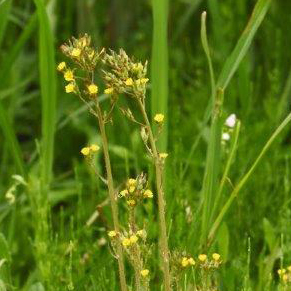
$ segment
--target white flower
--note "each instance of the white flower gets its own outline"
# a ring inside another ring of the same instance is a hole
[[[227,141],[230,140],[230,136],[229,133],[223,133],[222,135],[222,139],[223,141]]]
[[[225,125],[231,128],[233,128],[235,126],[236,122],[236,115],[234,114],[232,114],[226,119],[225,124]]]

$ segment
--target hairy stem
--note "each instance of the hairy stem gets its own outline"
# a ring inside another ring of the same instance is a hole
[[[115,198],[115,194],[112,174],[110,158],[109,153],[107,137],[105,129],[105,123],[102,112],[97,99],[96,100],[96,109],[99,126],[102,142],[106,170],[107,178],[107,183],[110,201],[113,219],[114,228],[117,233],[119,232],[119,228],[118,209],[117,204]],[[127,291],[124,263],[122,247],[119,242],[117,245],[117,255],[119,271],[121,290],[123,291]]]
[[[171,284],[169,262],[169,254],[167,232],[165,216],[165,203],[163,187],[163,174],[162,165],[160,161],[154,137],[148,117],[146,112],[144,102],[143,104],[142,99],[138,98],[138,104],[141,112],[149,135],[149,139],[153,157],[155,166],[156,174],[156,179],[158,198],[159,221],[161,234],[160,239],[160,249],[162,257],[164,277],[165,291],[171,291]]]

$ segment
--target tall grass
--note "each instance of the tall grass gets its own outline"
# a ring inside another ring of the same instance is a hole
[[[152,47],[151,70],[152,89],[151,96],[151,112],[152,116],[158,113],[163,113],[166,117],[164,127],[158,142],[160,151],[164,151],[167,149],[168,129],[168,102],[168,96],[169,92],[168,85],[168,0],[154,1],[152,1],[153,17],[153,38]]]

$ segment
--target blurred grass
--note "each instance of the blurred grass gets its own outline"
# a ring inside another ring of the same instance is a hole
[[[72,280],[76,290],[117,290],[115,263],[104,241],[111,217],[107,205],[95,207],[106,201],[106,191],[88,170],[79,156],[79,149],[87,143],[99,141],[94,122],[83,110],[78,101],[67,97],[55,80],[54,51],[59,61],[58,47],[71,35],[77,36],[79,32],[90,31],[97,45],[114,48],[121,45],[138,59],[147,60],[152,50],[151,73],[151,114],[161,111],[166,114],[168,132],[160,147],[169,151],[167,180],[167,204],[171,247],[197,255],[201,237],[201,183],[206,167],[205,158],[212,130],[208,123],[212,110],[209,104],[213,80],[209,82],[209,56],[211,56],[213,71],[220,72],[215,88],[226,88],[221,122],[234,111],[241,121],[239,140],[221,148],[219,174],[224,178],[217,182],[217,188],[223,186],[216,201],[210,200],[206,221],[214,221],[234,190],[233,185],[239,185],[271,133],[290,110],[290,50],[291,34],[288,29],[291,24],[289,13],[291,5],[288,1],[250,0],[197,1],[183,0],[143,2],[131,1],[54,1],[49,11],[49,19],[53,21],[53,33],[42,2],[38,0],[38,12],[32,1],[0,1],[0,102],[0,148],[1,158],[0,231],[11,255],[9,262],[1,272],[11,268],[11,284],[18,290],[35,290],[44,284],[35,247],[41,252],[44,245],[48,250],[43,258],[51,267],[48,279],[53,290],[67,289]],[[291,262],[290,151],[289,130],[284,130],[269,149],[233,200],[226,212],[219,216],[219,229],[210,251],[219,251],[226,259],[220,274],[222,290],[277,290],[276,270],[280,265],[279,257],[283,254],[286,264]],[[148,170],[149,166],[138,131],[129,126],[116,111],[113,127],[108,126],[114,173],[117,183],[122,183],[127,176]],[[156,227],[156,203],[147,205],[137,216],[145,218],[150,240],[154,240],[158,231]],[[29,177],[29,188],[21,184],[15,189],[16,204],[9,204],[5,196],[6,192],[16,181],[10,177],[16,173]],[[40,179],[51,186],[48,193],[50,208],[28,199],[40,199]],[[204,33],[204,44],[200,39],[200,14],[207,10],[207,40]],[[153,273],[152,290],[158,290],[159,271],[154,258],[150,268]],[[38,170],[40,161],[35,139],[41,140],[41,177]],[[42,206],[42,214],[46,221],[35,221],[40,214],[37,205]],[[0,288],[10,280],[0,274]],[[96,220],[88,227],[85,222],[97,213]],[[41,227],[47,228],[48,234],[35,240],[36,235],[42,236]],[[124,223],[125,207],[120,203],[121,219]],[[74,245],[72,256],[67,252],[71,241]],[[103,171],[102,162],[97,158],[96,165]],[[203,50],[208,49],[208,66]],[[284,247],[280,245],[281,233],[284,238]],[[248,22],[255,3],[257,8]],[[53,160],[57,161],[52,175]],[[272,283],[268,280],[270,273],[273,277]],[[55,133],[56,121],[60,125]],[[236,128],[232,138],[237,138]],[[56,89],[59,94],[56,105]],[[38,65],[40,78],[36,73]]]

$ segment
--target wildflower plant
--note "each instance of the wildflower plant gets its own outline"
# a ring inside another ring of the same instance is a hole
[[[200,277],[206,280],[201,290],[208,290],[209,270],[218,268],[221,262],[218,254],[213,255],[213,259],[209,262],[206,255],[201,255],[195,260],[192,256],[177,252],[170,253],[168,246],[168,238],[165,214],[164,179],[164,166],[169,153],[159,152],[157,144],[166,116],[158,111],[154,116],[152,126],[149,120],[145,104],[147,83],[150,81],[147,77],[147,63],[136,62],[121,49],[117,52],[110,50],[106,53],[105,49],[98,50],[92,47],[90,37],[86,34],[78,39],[74,38],[60,48],[71,61],[72,67],[63,61],[58,65],[57,70],[62,73],[66,82],[65,91],[75,95],[88,106],[88,110],[97,119],[101,138],[101,144],[85,146],[80,151],[88,163],[94,170],[96,175],[107,185],[113,220],[113,228],[107,232],[114,257],[118,260],[120,286],[122,291],[129,290],[126,281],[124,255],[134,269],[135,291],[149,290],[151,274],[149,260],[151,253],[152,245],[148,240],[146,226],[140,227],[136,219],[136,211],[146,200],[150,200],[156,196],[158,206],[160,235],[159,240],[160,255],[164,277],[163,283],[165,291],[173,290],[174,286],[178,287],[183,273],[190,267],[197,269]],[[129,177],[118,191],[114,185],[105,124],[112,120],[112,114],[117,106],[123,115],[140,128],[141,138],[155,169],[155,189],[151,188],[146,174],[142,173],[136,177]],[[105,87],[104,94],[108,95],[111,106],[108,114],[98,100],[100,91],[95,79],[97,74],[101,75]],[[102,148],[105,163],[106,177],[102,176],[94,167],[94,155]],[[127,226],[121,227],[119,222],[118,209],[118,200],[127,206],[128,213]],[[133,114],[130,108],[121,108],[118,101],[122,96],[130,98],[131,107],[136,107],[137,113]]]

